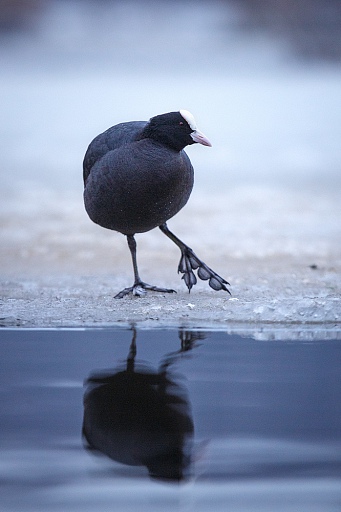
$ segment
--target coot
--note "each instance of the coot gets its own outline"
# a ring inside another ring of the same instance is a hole
[[[148,290],[166,293],[171,293],[176,291],[149,285],[141,280],[137,267],[135,234],[145,232],[157,227],[180,248],[181,257],[178,269],[189,291],[197,281],[193,270],[197,270],[198,277],[209,282],[210,287],[216,290],[224,290],[230,293],[226,286],[230,284],[200,260],[191,249],[169,230],[166,221],[172,217],[187,203],[193,187],[193,168],[184,148],[195,143],[212,146],[206,136],[198,130],[193,115],[185,109],[152,117],[148,122],[137,121],[121,123],[110,128],[95,138],[90,144],[86,152],[83,163],[84,195],[85,208],[92,221],[103,227],[120,232],[126,236],[132,259],[134,272],[134,284],[118,293],[114,298],[121,298],[130,293],[137,296],[144,295]]]

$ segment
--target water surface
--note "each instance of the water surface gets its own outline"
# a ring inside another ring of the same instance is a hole
[[[107,329],[103,330],[3,330],[0,334],[2,375],[1,398],[1,511],[127,510],[266,511],[337,511],[341,502],[341,425],[340,342],[335,340],[313,341],[262,341],[224,333],[200,331]]]

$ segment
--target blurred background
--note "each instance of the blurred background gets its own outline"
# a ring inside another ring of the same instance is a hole
[[[196,172],[195,188],[189,205],[168,225],[194,247],[203,246],[215,257],[219,246],[221,258],[310,257],[317,263],[340,258],[341,178],[341,2],[336,0],[213,0],[209,2],[200,0],[0,0],[0,64],[1,172],[0,209],[2,229],[1,268],[4,275],[59,271],[88,273],[93,271],[93,262],[103,263],[105,272],[112,271],[111,255],[130,274],[125,243],[120,235],[109,233],[91,223],[84,211],[82,201],[82,160],[88,144],[99,133],[120,121],[145,120],[157,114],[183,108],[193,112],[199,127],[211,140],[213,148],[194,146],[187,148]],[[142,255],[151,249],[160,262],[169,243],[156,231],[142,237]]]

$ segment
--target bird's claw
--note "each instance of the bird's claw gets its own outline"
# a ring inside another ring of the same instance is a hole
[[[134,285],[132,288],[132,292],[134,296],[138,296],[139,297],[143,296],[147,294],[147,290],[142,286],[139,283],[138,285]]]
[[[176,291],[172,289],[160,288],[140,281],[136,283],[131,287],[126,288],[119,292],[114,298],[120,299],[127,295],[132,294],[133,296],[140,297],[146,295],[147,291],[152,291],[164,293],[176,293]]]
[[[182,279],[184,279],[186,285],[190,293],[191,288],[198,282],[193,270],[197,270],[197,276],[202,280],[209,280],[209,286],[216,291],[223,290],[231,294],[227,287],[224,285],[229,285],[229,283],[210,268],[202,261],[201,261],[189,247],[187,247],[182,251],[182,255],[178,267],[178,272],[183,274]]]

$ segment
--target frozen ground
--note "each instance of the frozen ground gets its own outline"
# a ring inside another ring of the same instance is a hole
[[[253,329],[260,329],[259,324],[268,323],[273,328],[294,328],[296,332],[311,330],[318,336],[326,329],[331,330],[333,335],[340,327],[340,260],[338,250],[338,220],[331,214],[340,210],[340,204],[317,196],[311,205],[311,197],[304,194],[276,195],[274,190],[258,191],[245,189],[231,193],[229,201],[209,195],[211,203],[203,208],[203,198],[197,197],[169,226],[182,237],[215,269],[229,280],[232,296],[209,289],[207,283],[201,281],[189,295],[176,272],[179,257],[178,250],[158,230],[137,237],[141,275],[147,282],[175,288],[179,292],[175,295],[150,294],[144,298],[113,299],[113,295],[132,281],[131,263],[124,237],[98,228],[89,222],[80,204],[62,201],[62,214],[50,208],[49,215],[41,206],[21,217],[7,217],[8,228],[21,219],[13,237],[12,229],[6,230],[5,242],[2,246],[2,326],[47,327],[105,325],[136,322],[146,326],[174,325],[212,327],[240,330],[251,323]],[[244,202],[244,207],[238,206],[238,202]]]
[[[127,2],[100,5],[94,12],[89,2],[51,2],[34,33],[4,36],[0,52],[3,76],[0,85],[0,115],[4,121],[1,131],[1,239],[0,254],[2,299],[0,315],[2,326],[45,327],[104,325],[135,322],[144,325],[180,325],[246,330],[248,325],[262,332],[290,328],[309,337],[339,331],[341,314],[341,182],[340,175],[341,71],[337,65],[316,62],[308,64],[291,58],[289,50],[259,33],[238,32],[238,12],[213,2],[208,9],[203,3],[163,4],[150,22],[151,2],[140,12],[139,3]],[[132,283],[132,269],[124,237],[92,225],[82,207],[81,161],[87,145],[96,134],[119,121],[148,118],[154,114],[186,107],[195,114],[199,126],[213,142],[213,148],[191,147],[188,151],[196,171],[195,189],[187,207],[168,224],[205,262],[230,281],[232,297],[208,289],[207,283],[200,282],[189,295],[176,273],[179,251],[157,230],[137,237],[141,277],[150,283],[175,288],[177,295],[149,295],[143,298],[112,299],[115,292]]]

